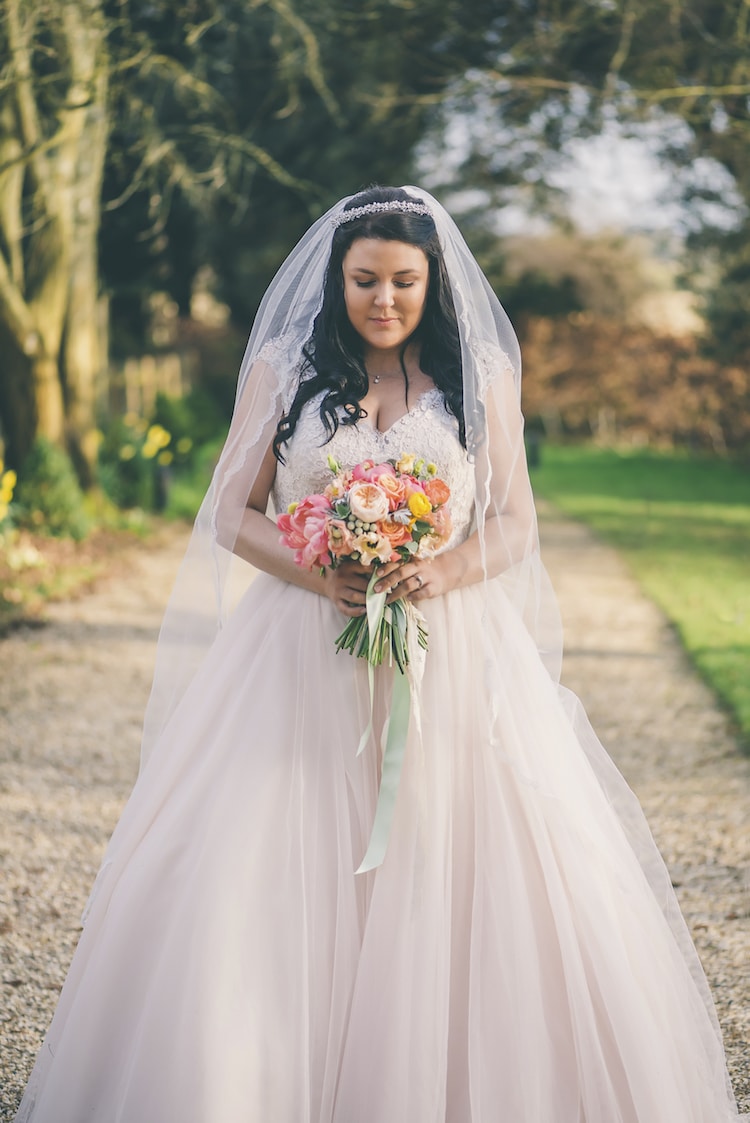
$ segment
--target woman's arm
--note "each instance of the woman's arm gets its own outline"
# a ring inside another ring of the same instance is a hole
[[[223,538],[221,514],[217,521],[219,543],[256,568],[310,591],[329,598],[344,615],[357,616],[363,614],[369,573],[364,567],[346,562],[335,570],[325,569],[322,575],[319,569],[309,570],[296,564],[292,550],[281,543],[278,527],[265,513],[275,477],[277,462],[270,444],[240,518],[238,531],[231,542],[226,532]]]

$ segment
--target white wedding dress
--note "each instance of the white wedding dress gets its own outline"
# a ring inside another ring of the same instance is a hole
[[[260,573],[223,629],[142,773],[115,833],[60,1003],[17,1117],[35,1123],[717,1123],[736,1118],[715,1019],[696,957],[683,939],[673,897],[657,900],[629,839],[647,836],[630,793],[566,694],[552,680],[498,580],[489,602],[472,586],[423,603],[431,643],[421,690],[421,738],[410,732],[385,862],[370,874],[354,875],[366,849],[378,793],[378,749],[355,756],[368,711],[367,664],[333,648],[345,621],[328,600]],[[382,435],[365,423],[341,429],[323,450],[316,410],[307,407],[274,485],[277,508],[326,484],[328,451],[345,464],[415,452],[436,462],[451,487],[455,541],[470,533],[473,489],[470,469],[438,390],[426,392],[413,410]],[[488,737],[485,657],[476,638],[484,626],[498,639],[493,675],[503,697]],[[392,671],[376,673],[376,728],[383,728]]]

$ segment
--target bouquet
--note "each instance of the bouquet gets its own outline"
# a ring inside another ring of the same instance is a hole
[[[277,518],[282,543],[295,550],[295,561],[303,567],[335,568],[347,559],[373,569],[368,587],[366,614],[351,619],[336,641],[337,652],[344,649],[376,666],[387,660],[404,673],[410,660],[408,637],[410,619],[414,622],[417,642],[422,649],[427,649],[427,631],[423,617],[401,598],[386,605],[385,594],[373,593],[378,576],[377,564],[431,556],[448,540],[452,529],[448,506],[450,488],[437,474],[437,466],[410,454],[378,464],[368,459],[352,468],[343,468],[331,455],[327,459],[333,478],[322,494],[310,494]]]

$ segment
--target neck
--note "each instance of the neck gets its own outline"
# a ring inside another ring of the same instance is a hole
[[[383,349],[368,348],[365,353],[364,358],[365,367],[368,373],[373,379],[398,378],[402,379],[404,375],[404,366],[409,372],[418,361],[418,350],[414,344],[409,343],[403,353],[403,367],[401,359],[402,353],[401,348]]]

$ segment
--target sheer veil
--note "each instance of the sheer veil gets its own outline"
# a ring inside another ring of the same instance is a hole
[[[336,220],[352,197],[343,198],[309,229],[276,274],[259,308],[241,364],[234,413],[229,435],[205,498],[162,625],[153,686],[145,719],[142,759],[144,765],[201,660],[226,618],[248,568],[231,554],[247,498],[283,411],[291,402],[299,381],[302,347],[309,339],[320,306]],[[557,677],[561,658],[561,633],[556,606],[541,562],[534,505],[526,469],[520,401],[521,365],[519,346],[510,321],[467,246],[456,224],[436,199],[417,187],[406,187],[407,193],[428,207],[438,231],[458,320],[463,374],[463,396],[468,452],[475,466],[475,514],[487,579],[498,576],[527,622],[550,671]]]
[[[558,608],[542,562],[533,498],[526,465],[520,398],[521,365],[518,341],[508,318],[452,219],[434,197],[411,185],[403,190],[428,208],[436,226],[451,287],[460,336],[467,450],[475,472],[474,519],[483,561],[485,606],[496,596],[507,596],[524,622],[558,692],[560,719],[579,743],[618,817],[688,964],[716,1032],[720,1036],[707,984],[672,890],[670,880],[637,801],[598,742],[577,699],[558,684],[563,649]],[[259,308],[242,362],[231,429],[200,512],[165,615],[159,641],[153,687],[146,714],[142,758],[142,777],[156,755],[169,751],[170,737],[161,737],[199,665],[229,615],[250,569],[232,553],[247,499],[281,415],[293,399],[300,378],[302,347],[309,339],[321,304],[336,219],[353,197],[341,200],[310,228],[279,269]],[[496,729],[498,709],[503,706],[502,675],[514,652],[498,650],[487,629],[475,641],[483,644],[488,740],[503,752]],[[545,796],[551,781],[541,765],[520,778]],[[556,778],[565,771],[564,759],[553,763]]]

